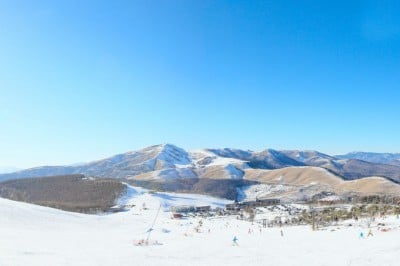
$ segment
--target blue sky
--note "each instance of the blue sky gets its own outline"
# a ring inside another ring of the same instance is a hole
[[[184,148],[231,147],[259,150],[267,148],[284,149],[313,149],[332,154],[358,150],[384,152],[400,152],[399,130],[400,66],[400,2],[390,1],[123,1],[0,1],[0,166],[29,167],[39,165],[65,164],[93,160],[159,143],[173,143]]]

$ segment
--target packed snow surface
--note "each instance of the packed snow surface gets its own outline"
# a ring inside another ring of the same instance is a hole
[[[310,266],[321,265],[398,265],[400,245],[400,220],[395,217],[390,217],[376,221],[372,228],[374,236],[366,237],[368,230],[363,220],[357,224],[352,220],[353,226],[348,226],[348,222],[319,231],[312,231],[309,226],[282,227],[282,237],[280,228],[262,228],[258,225],[236,219],[236,217],[203,218],[199,233],[194,230],[199,224],[201,218],[191,217],[179,220],[172,219],[168,206],[194,204],[219,206],[225,204],[226,201],[204,196],[168,193],[150,193],[146,190],[130,187],[127,195],[118,203],[134,205],[129,211],[104,215],[86,215],[67,212],[4,199],[0,199],[0,266],[29,265],[306,265]],[[159,210],[159,214],[150,236],[150,241],[157,241],[160,245],[140,246],[133,245],[139,240],[147,238],[149,230]],[[379,231],[376,226],[379,221],[386,224],[387,232]],[[231,245],[234,235],[238,238],[238,246]],[[359,238],[360,232],[364,232],[365,238]]]

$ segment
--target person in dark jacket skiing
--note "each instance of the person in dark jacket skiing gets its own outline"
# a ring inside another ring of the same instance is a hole
[[[233,239],[233,244],[234,246],[238,246],[238,242],[237,244],[238,239],[235,235]]]

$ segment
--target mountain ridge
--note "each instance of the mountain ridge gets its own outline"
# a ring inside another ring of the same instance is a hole
[[[395,165],[399,166],[400,164],[400,153],[382,153],[370,152],[354,151],[356,152],[352,152],[345,154],[341,155],[337,155],[335,156],[336,158],[345,159],[357,159],[373,163],[387,164],[391,165]]]
[[[262,151],[254,151],[229,148],[215,149],[207,149],[187,151],[173,144],[161,144],[151,146],[138,150],[119,154],[102,159],[78,165],[56,166],[44,166],[32,168],[6,174],[0,174],[0,180],[20,178],[30,178],[48,176],[72,174],[83,174],[89,176],[120,178],[156,179],[191,178],[240,179],[245,178],[246,169],[269,170],[280,169],[288,167],[319,167],[327,170],[347,180],[351,180],[374,176],[380,176],[395,182],[400,182],[400,165],[392,165],[366,161],[355,158],[349,158],[352,153],[341,156],[333,156],[312,150],[282,150],[266,149]],[[384,153],[382,157],[395,158],[396,154],[391,157]],[[376,158],[378,153],[373,153]]]

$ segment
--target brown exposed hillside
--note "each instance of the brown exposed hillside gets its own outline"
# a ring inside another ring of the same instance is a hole
[[[363,194],[400,194],[400,185],[381,177],[368,177],[349,181],[345,180],[340,177],[335,175],[324,169],[316,167],[288,167],[283,169],[271,170],[247,169],[245,176],[246,179],[271,184],[281,184],[293,186],[307,187],[308,186],[321,186],[321,189],[328,189],[338,194],[344,194],[352,192]]]

